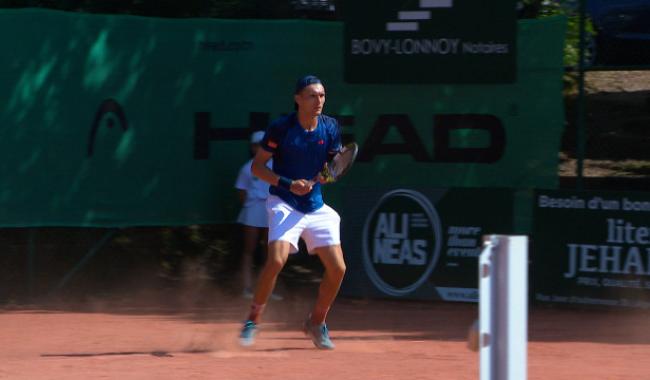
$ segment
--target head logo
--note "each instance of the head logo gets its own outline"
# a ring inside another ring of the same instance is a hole
[[[114,118],[118,119],[123,131],[128,130],[128,123],[125,112],[119,103],[113,99],[106,99],[101,103],[96,112],[89,136],[87,150],[87,156],[90,157],[94,154],[94,147],[95,137],[98,129],[101,125],[105,117],[106,119],[106,124],[108,128],[112,128],[115,124]]]
[[[399,189],[384,194],[366,220],[363,233],[363,259],[365,268],[372,282],[381,290],[389,295],[400,296],[410,293],[422,285],[434,269],[439,256],[441,244],[441,224],[436,210],[424,195],[413,190]]]
[[[403,11],[398,11],[398,22],[386,22],[386,30],[390,32],[415,31],[419,30],[419,21],[427,20],[431,20],[431,11],[425,9],[440,8],[451,8],[453,5],[453,0],[419,0],[419,10]]]

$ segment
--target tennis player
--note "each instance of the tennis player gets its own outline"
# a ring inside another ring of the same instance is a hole
[[[321,80],[311,74],[299,79],[296,84],[294,95],[297,111],[274,121],[268,128],[252,163],[253,174],[271,185],[266,205],[269,223],[268,252],[267,259],[259,276],[249,315],[240,333],[240,344],[247,347],[253,344],[264,309],[276,283],[277,277],[288,259],[289,254],[297,252],[299,239],[304,238],[309,254],[317,254],[325,269],[316,302],[304,323],[303,330],[318,349],[334,349],[325,321],[331,306],[337,295],[346,269],[340,242],[340,218],[337,212],[324,203],[321,188],[324,180],[318,176],[322,168],[341,148],[340,127],[335,119],[322,114],[325,98],[325,90]],[[267,168],[266,163],[273,158],[272,169]]]

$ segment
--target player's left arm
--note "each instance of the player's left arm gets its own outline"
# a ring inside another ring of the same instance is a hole
[[[327,158],[327,162],[331,162],[335,155],[340,152],[342,148],[341,129],[340,125],[336,119],[332,119],[333,123],[332,127],[332,131],[330,133],[330,139],[328,147]]]

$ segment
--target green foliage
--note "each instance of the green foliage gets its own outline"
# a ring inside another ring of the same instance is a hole
[[[580,50],[580,27],[579,0],[522,0],[519,4],[521,8],[520,13],[520,17],[525,18],[543,18],[561,15],[567,17],[567,30],[565,38],[564,53],[564,65],[568,68],[575,68],[578,66]],[[594,38],[596,33],[592,22],[587,15],[585,22],[585,30],[584,63],[586,67],[592,65],[595,58],[595,43]],[[570,95],[575,93],[577,88],[577,71],[567,71],[563,77],[564,86],[566,95]]]
[[[577,6],[577,1],[569,2],[564,2],[545,0],[540,3],[539,18],[552,17],[552,16],[563,15],[567,17],[567,32],[565,40],[564,55],[564,65],[570,67],[576,67],[578,63],[580,43],[579,38],[580,34],[579,13]],[[595,35],[595,30],[591,21],[587,16],[585,23],[585,65],[591,65],[593,58],[593,39]]]

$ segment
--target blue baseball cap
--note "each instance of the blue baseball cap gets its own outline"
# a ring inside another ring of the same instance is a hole
[[[321,80],[315,76],[313,75],[307,75],[301,78],[296,82],[295,91],[294,93],[297,94],[303,89],[308,86],[314,84],[322,84]]]

